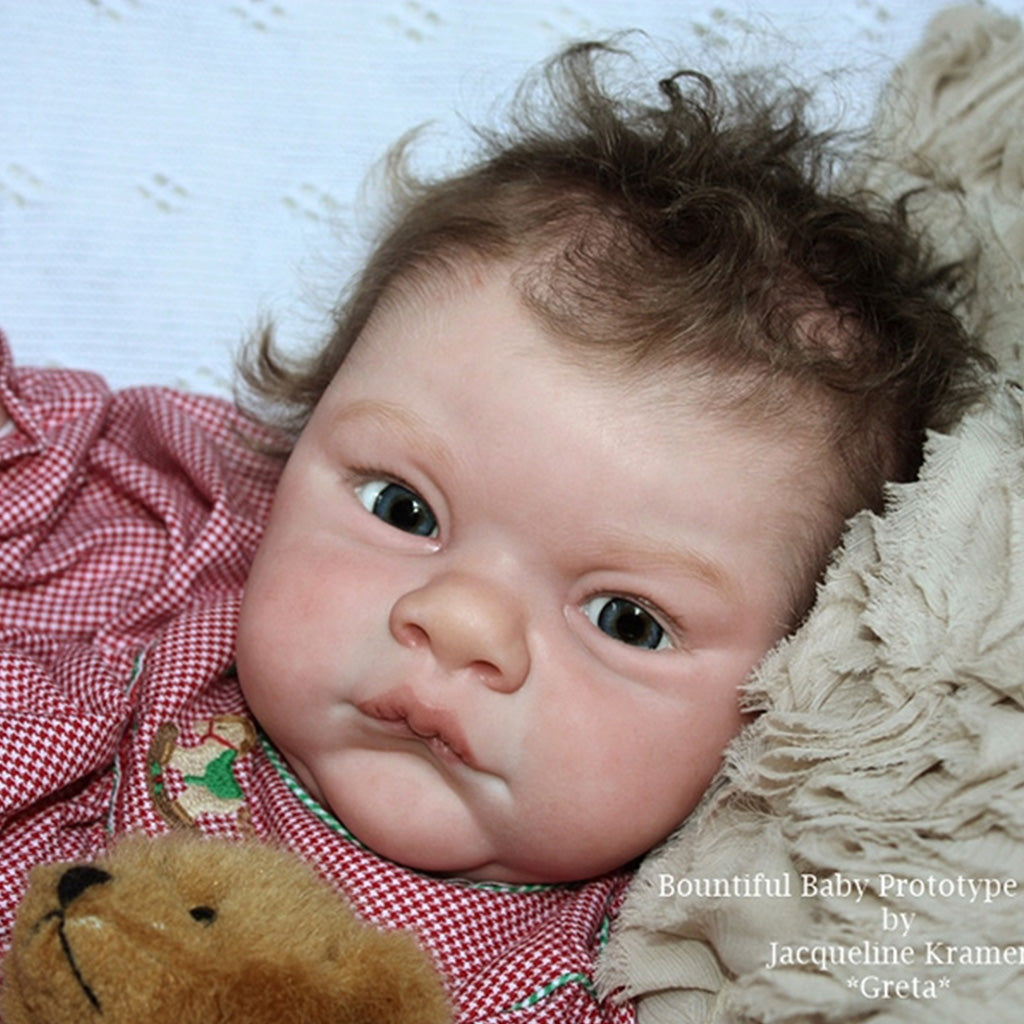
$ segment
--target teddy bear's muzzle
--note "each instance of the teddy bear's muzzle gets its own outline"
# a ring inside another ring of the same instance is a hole
[[[88,890],[98,885],[109,882],[112,876],[107,872],[92,865],[74,865],[63,871],[59,878],[55,890],[60,908],[49,913],[46,918],[56,918],[58,923],[57,930],[60,946],[71,973],[87,1000],[96,1010],[100,1010],[100,1004],[94,992],[82,975],[65,931],[65,912],[72,903]]]
[[[89,888],[111,881],[111,876],[108,872],[91,865],[76,865],[67,869],[60,877],[57,887],[57,894],[59,903],[62,909],[66,909],[70,904]]]

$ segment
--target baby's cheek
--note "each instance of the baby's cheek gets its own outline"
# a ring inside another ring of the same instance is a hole
[[[279,602],[266,596],[266,591],[254,589],[245,593],[240,613],[236,647],[236,665],[243,694],[250,705],[261,698],[270,681],[278,677],[287,660],[287,639],[290,633],[289,615]]]

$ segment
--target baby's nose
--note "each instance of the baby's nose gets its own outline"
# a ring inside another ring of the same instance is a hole
[[[65,908],[86,891],[93,886],[105,883],[111,880],[111,875],[105,871],[92,865],[77,865],[67,869],[61,876],[58,882],[57,891],[58,898],[61,908]]]
[[[494,582],[462,572],[449,572],[435,577],[423,586],[404,595],[395,603],[390,620],[391,634],[404,646],[428,646],[438,663],[449,671],[471,669],[491,688],[510,692],[521,686],[529,670],[530,659],[526,638],[523,610],[513,594]]]

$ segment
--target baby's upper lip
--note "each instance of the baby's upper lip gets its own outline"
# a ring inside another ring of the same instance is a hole
[[[478,766],[457,715],[451,710],[429,704],[421,699],[408,687],[399,687],[372,698],[358,702],[356,706],[361,713],[380,721],[402,723],[413,735],[426,740],[437,738],[447,745],[459,760],[472,767]]]

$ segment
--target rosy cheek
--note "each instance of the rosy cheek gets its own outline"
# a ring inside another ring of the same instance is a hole
[[[244,591],[239,621],[236,652],[240,676],[243,680],[264,678],[280,671],[287,662],[288,650],[306,611],[302,594],[293,592],[288,575],[282,578],[267,562],[257,563]]]

